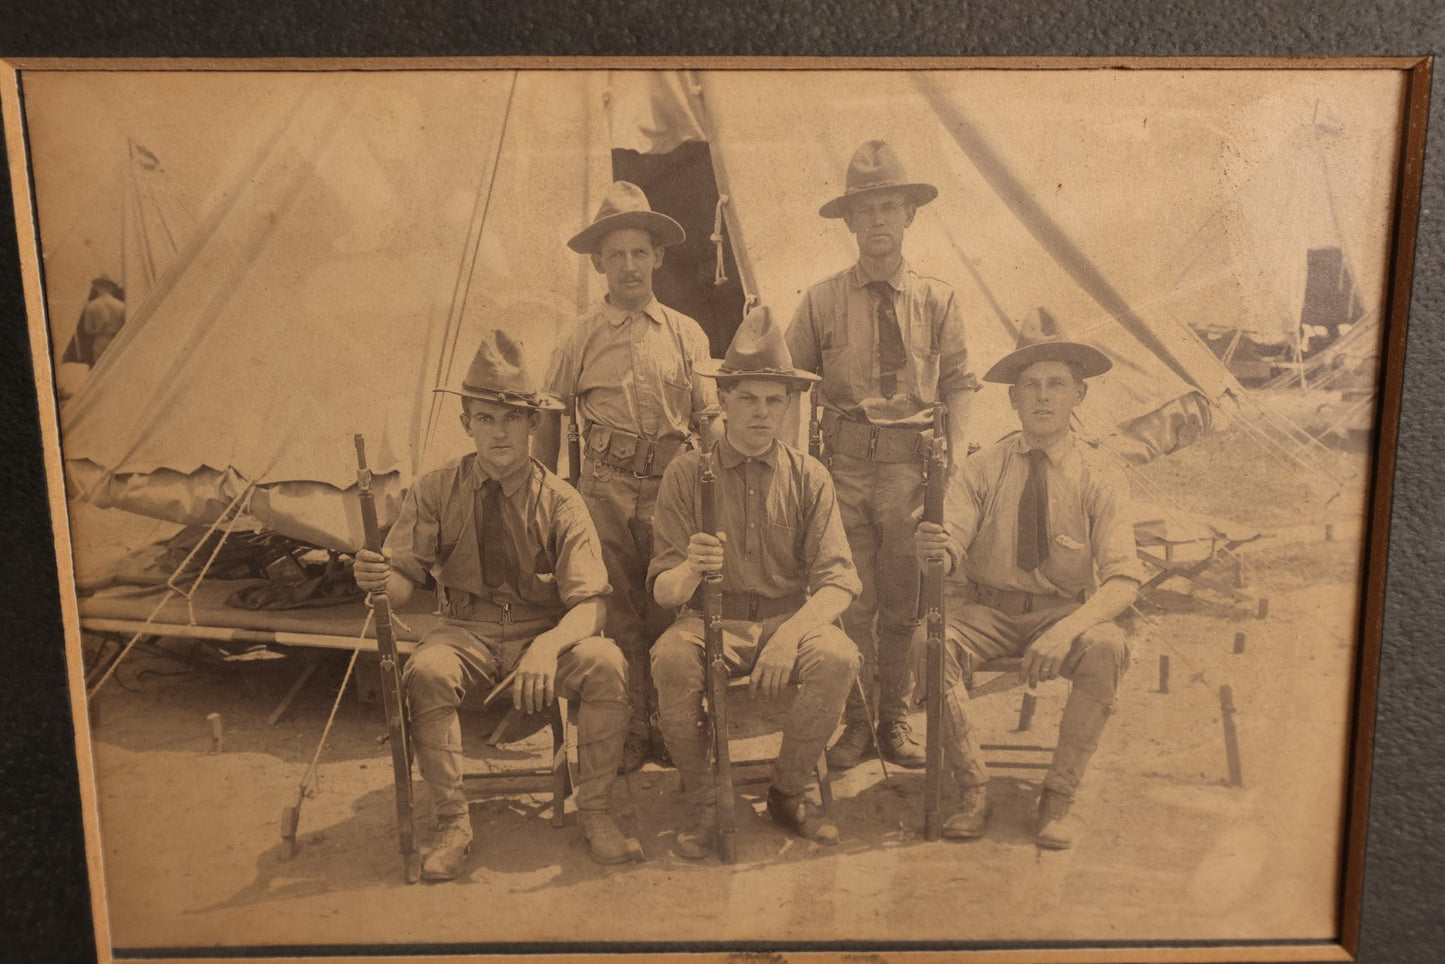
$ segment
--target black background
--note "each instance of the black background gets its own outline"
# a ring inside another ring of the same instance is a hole
[[[1213,55],[1310,56],[1413,55],[1439,51],[1445,38],[1445,6],[1434,0],[1298,3],[1283,0],[1163,3],[956,3],[734,2],[730,4],[545,0],[510,3],[219,2],[7,3],[0,5],[0,56],[326,56],[556,54],[1060,55]],[[1445,607],[1439,599],[1445,496],[1437,454],[1445,412],[1441,213],[1445,95],[1436,81],[1400,428],[1370,817],[1361,960],[1375,962],[1445,960],[1445,717],[1440,706],[1445,693]],[[94,960],[50,525],[9,190],[0,203],[0,433],[0,559],[0,959],[30,962]]]

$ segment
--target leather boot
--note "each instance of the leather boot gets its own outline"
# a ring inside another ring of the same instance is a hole
[[[942,836],[949,839],[975,839],[983,835],[988,813],[987,790],[986,786],[974,786],[965,788],[962,792],[958,806],[944,821],[941,828]]]
[[[691,821],[687,827],[678,831],[675,840],[675,852],[681,857],[692,860],[704,859],[716,852],[717,840],[716,827],[717,813],[715,803],[699,803],[691,807],[692,814]]]
[[[1041,795],[1035,829],[1035,838],[1037,846],[1044,849],[1062,850],[1071,848],[1080,835],[1081,827],[1077,817],[1072,813],[1071,800],[1066,794],[1045,789]]]
[[[438,833],[432,845],[423,855],[421,867],[422,880],[437,881],[451,880],[459,876],[464,869],[473,837],[469,814],[464,812],[460,814],[449,814],[440,818]]]
[[[926,764],[925,748],[914,738],[907,718],[880,722],[878,735],[879,753],[889,762],[908,769],[922,769]]]
[[[832,846],[839,842],[839,833],[837,828],[818,806],[807,799],[806,794],[784,794],[775,787],[770,787],[767,799],[767,810],[774,822],[809,840],[823,845]]]
[[[1100,699],[1083,691],[1078,685],[1074,685],[1067,699],[1060,723],[1058,740],[1050,768],[1043,783],[1044,788],[1063,794],[1067,798],[1072,798],[1093,755],[1112,710],[1113,702]]]
[[[630,713],[625,701],[594,700],[581,703],[578,712],[578,776],[575,794],[580,822],[593,858],[602,863],[619,863],[633,858],[640,848],[636,841],[625,837],[617,827],[610,814],[611,788],[622,760]]]
[[[641,858],[641,848],[637,840],[624,835],[609,812],[603,811],[579,811],[579,817],[584,836],[588,843],[591,856],[596,861],[603,864],[615,864]]]
[[[843,732],[833,746],[828,749],[826,756],[830,770],[839,771],[850,769],[871,756],[875,748],[870,723],[865,720],[847,722]]]

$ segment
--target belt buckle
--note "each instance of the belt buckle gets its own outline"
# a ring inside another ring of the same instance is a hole
[[[512,622],[511,604],[504,601],[499,604],[502,610],[501,617],[501,625],[506,626],[510,626]]]
[[[867,459],[870,461],[875,461],[879,435],[879,428],[875,425],[869,425],[869,438],[867,452]]]

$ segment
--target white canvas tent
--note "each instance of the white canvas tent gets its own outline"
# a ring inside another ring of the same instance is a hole
[[[176,521],[208,523],[245,493],[250,515],[280,532],[320,545],[348,549],[360,543],[352,487],[352,432],[366,434],[388,522],[411,478],[466,446],[449,406],[431,391],[460,377],[483,328],[500,324],[522,337],[540,368],[561,325],[590,297],[591,266],[564,247],[610,177],[610,148],[663,151],[703,136],[709,141],[733,248],[748,291],[788,318],[805,286],[849,264],[857,254],[844,225],[817,217],[817,206],[839,190],[847,159],[858,142],[881,135],[896,147],[914,176],[941,188],[908,233],[906,255],[920,269],[951,282],[960,294],[978,371],[1012,347],[1016,323],[1036,307],[1048,310],[1071,336],[1100,346],[1116,359],[1116,369],[1091,389],[1083,428],[1138,461],[1187,443],[1229,410],[1239,386],[1181,322],[1150,307],[1166,294],[1151,286],[1228,185],[1214,152],[1188,150],[1200,122],[1186,75],[1132,76],[1115,72],[1008,74],[794,73],[783,82],[758,72],[584,73],[522,72],[325,75],[297,78],[285,118],[251,153],[147,303],[65,414],[63,445],[71,494]],[[989,388],[977,399],[969,435],[986,443],[1013,427],[1001,388]],[[1099,103],[1118,105],[1118,116],[1099,119]]]

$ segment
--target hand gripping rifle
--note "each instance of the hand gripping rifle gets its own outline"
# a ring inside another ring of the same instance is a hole
[[[705,574],[702,587],[702,602],[708,709],[712,727],[715,775],[717,847],[720,861],[728,865],[736,862],[736,818],[730,756],[727,699],[729,677],[723,651],[722,612],[722,572],[712,571]],[[701,473],[700,478],[702,531],[717,536],[716,478],[711,447],[705,443],[701,453]]]
[[[929,558],[925,563],[919,604],[926,623],[926,705],[924,829],[925,840],[935,841],[941,837],[941,810],[944,766],[943,737],[945,650],[944,558]],[[934,406],[933,434],[924,468],[924,521],[943,525],[947,472],[946,408],[940,403]]]
[[[388,595],[383,591],[368,593],[368,600],[373,609],[379,656],[383,701],[386,714],[394,777],[399,847],[402,856],[404,881],[415,884],[420,878],[420,864],[415,841],[410,753],[405,727],[398,659]],[[371,482],[372,477],[366,461],[364,437],[359,434],[354,436],[358,467],[358,494],[367,549],[380,553],[382,546]]]

